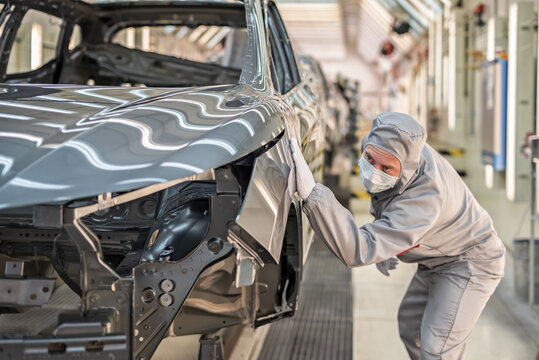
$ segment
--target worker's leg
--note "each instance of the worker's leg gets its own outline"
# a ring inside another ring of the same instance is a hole
[[[471,274],[468,263],[464,261],[453,264],[445,265],[433,272],[429,279],[429,294],[421,328],[421,359],[464,359],[465,343],[489,298],[500,281],[500,277],[486,274]]]
[[[414,360],[419,359],[420,353],[420,333],[423,314],[427,303],[428,293],[427,285],[420,269],[420,267],[414,276],[403,299],[399,308],[398,316],[399,334],[409,354],[410,358]]]

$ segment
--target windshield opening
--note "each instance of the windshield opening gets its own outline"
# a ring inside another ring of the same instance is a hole
[[[246,28],[232,28],[228,26],[203,25],[197,26],[167,25],[165,26],[149,26],[124,28],[114,34],[111,43],[134,49],[174,57],[180,59],[207,64],[214,64],[233,69],[241,70],[246,51],[247,33]]]
[[[191,1],[184,4],[177,2],[164,4],[154,1],[133,2],[133,6],[116,5],[112,2],[102,2],[83,9],[74,16],[58,18],[56,22],[66,28],[65,32],[52,32],[49,26],[43,26],[41,18],[57,18],[44,10],[39,12],[39,16],[25,16],[26,21],[15,30],[17,35],[31,37],[25,44],[38,42],[40,53],[28,48],[28,64],[20,60],[21,48],[18,41],[11,43],[9,68],[5,78],[5,83],[52,83],[105,86],[181,87],[238,84],[244,64],[248,40],[248,32],[246,26],[245,8],[232,1],[224,3],[205,3],[200,6]]]

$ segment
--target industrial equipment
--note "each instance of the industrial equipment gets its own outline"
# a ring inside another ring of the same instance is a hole
[[[505,170],[506,164],[506,132],[507,110],[507,61],[502,59],[495,59],[495,60],[484,62],[482,66],[482,133],[481,160],[484,165],[491,165],[495,171],[501,171]]]

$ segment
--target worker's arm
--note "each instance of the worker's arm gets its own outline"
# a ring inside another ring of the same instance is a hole
[[[315,184],[313,176],[303,156],[295,139],[290,139],[291,149],[295,165],[294,173],[296,178],[297,192],[304,201],[303,209],[317,235],[324,240],[337,257],[350,267],[372,264],[389,259],[407,250],[416,244],[430,228],[437,218],[441,211],[441,199],[440,194],[434,183],[427,176],[414,180],[414,187],[406,189],[406,194],[398,195],[384,210],[381,218],[358,228],[351,213],[338,202],[331,191],[321,184]]]
[[[309,196],[305,199],[303,209],[318,237],[323,239],[336,256],[340,258],[346,265],[352,267],[372,264],[389,259],[414,246],[430,228],[441,210],[441,200],[436,191],[417,191],[420,189],[410,189],[408,195],[392,202],[384,211],[382,218],[358,227],[351,213],[338,202],[331,191],[326,187],[317,183]]]

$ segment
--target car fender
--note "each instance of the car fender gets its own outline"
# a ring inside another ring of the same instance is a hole
[[[237,217],[236,224],[266,250],[275,262],[279,262],[284,235],[290,207],[294,198],[295,186],[292,169],[293,162],[287,136],[283,136],[274,146],[255,160],[252,176],[240,212]]]

